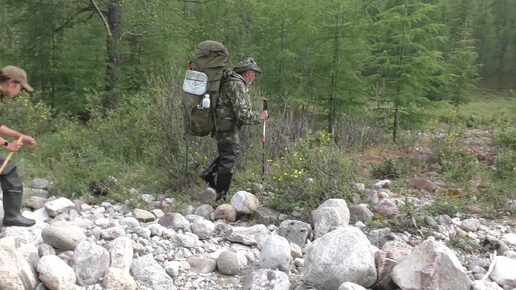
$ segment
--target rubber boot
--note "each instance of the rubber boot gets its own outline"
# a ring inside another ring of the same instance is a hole
[[[208,183],[210,187],[215,189],[216,186],[215,181],[215,177],[219,158],[216,158],[212,163],[206,170],[202,172],[200,176],[204,181]]]
[[[226,196],[229,190],[230,185],[232,180],[232,173],[220,173],[222,174],[217,174],[216,187],[217,197],[216,201],[218,201],[223,200]]]
[[[29,227],[35,225],[35,220],[27,218],[21,215],[20,211],[22,202],[23,192],[18,190],[11,189],[3,192],[3,205],[5,214],[2,222],[4,226],[12,226]]]

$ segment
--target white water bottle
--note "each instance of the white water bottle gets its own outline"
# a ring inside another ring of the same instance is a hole
[[[211,108],[210,107],[210,96],[209,94],[205,94],[203,99],[202,100],[202,108],[207,109]]]

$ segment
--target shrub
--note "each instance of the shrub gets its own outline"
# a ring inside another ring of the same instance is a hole
[[[465,199],[459,196],[449,195],[444,195],[442,196],[436,196],[431,204],[426,210],[435,216],[445,214],[452,217],[456,214],[461,211],[465,204]]]
[[[349,182],[354,181],[356,177],[357,166],[353,159],[345,156],[345,152],[336,148],[332,144],[332,136],[324,132],[316,132],[310,134],[291,148],[284,148],[284,154],[276,160],[268,160],[270,168],[270,190],[276,194],[269,204],[279,210],[287,211],[298,207],[306,209],[314,208],[328,198],[347,198],[349,194]]]
[[[343,114],[337,119],[336,124],[335,133],[337,137],[336,140],[338,146],[342,148],[352,148],[360,150],[372,145],[378,144],[381,142],[386,141],[385,132],[381,127],[378,121],[375,121],[373,117],[370,116],[368,112],[364,111],[363,112],[351,114]]]
[[[515,150],[516,150],[516,127],[506,127],[497,132],[496,137],[496,143],[501,146],[508,149]]]
[[[25,134],[34,136],[38,136],[47,132],[51,132],[57,128],[61,122],[61,118],[52,118],[53,112],[51,108],[40,101],[35,102],[31,102],[27,94],[22,94],[13,99],[3,99],[0,109],[0,114],[2,117],[2,124]]]
[[[375,178],[380,179],[394,179],[398,178],[402,175],[404,171],[403,169],[398,163],[391,159],[388,159],[377,165],[375,165],[371,171],[371,175]]]
[[[129,187],[146,187],[150,189],[155,189],[159,188],[155,182],[158,170],[155,166],[159,158],[158,149],[159,144],[156,137],[158,133],[148,117],[149,104],[148,99],[141,95],[137,95],[132,98],[123,100],[117,109],[106,113],[105,117],[101,117],[97,112],[92,112],[93,117],[87,125],[73,120],[63,121],[55,132],[47,132],[38,138],[39,146],[33,151],[24,150],[20,157],[21,168],[28,177],[45,177],[51,181],[58,194],[69,196],[86,196],[95,184],[101,184],[111,176],[120,181],[120,192]],[[134,178],[135,175],[148,177],[144,184],[136,184],[136,180],[142,181],[142,178]]]
[[[430,140],[431,160],[436,160],[439,165],[441,173],[453,180],[458,181],[465,181],[471,179],[476,171],[476,158],[462,146],[458,142],[459,137],[463,135],[455,131],[445,132],[434,133],[432,139]]]

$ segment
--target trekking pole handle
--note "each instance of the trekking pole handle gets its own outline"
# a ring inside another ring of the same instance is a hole
[[[262,111],[267,111],[268,109],[268,102],[267,98],[263,98],[262,100],[263,102],[263,106]]]
[[[0,174],[1,174],[7,165],[7,164],[12,157],[14,153],[15,152],[10,152],[5,159],[2,164],[0,168]],[[19,142],[23,142],[23,135],[21,135],[18,139]]]
[[[267,119],[264,119],[263,122],[262,143],[265,143],[266,135],[266,123]],[[263,103],[262,112],[264,111],[268,111],[268,100],[265,98],[262,99]]]

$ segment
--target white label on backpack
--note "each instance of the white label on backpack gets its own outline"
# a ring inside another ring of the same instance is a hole
[[[205,73],[191,70],[187,70],[185,76],[185,78],[183,84],[183,91],[191,94],[198,95],[203,95],[206,91],[208,83],[208,78],[206,74]]]

